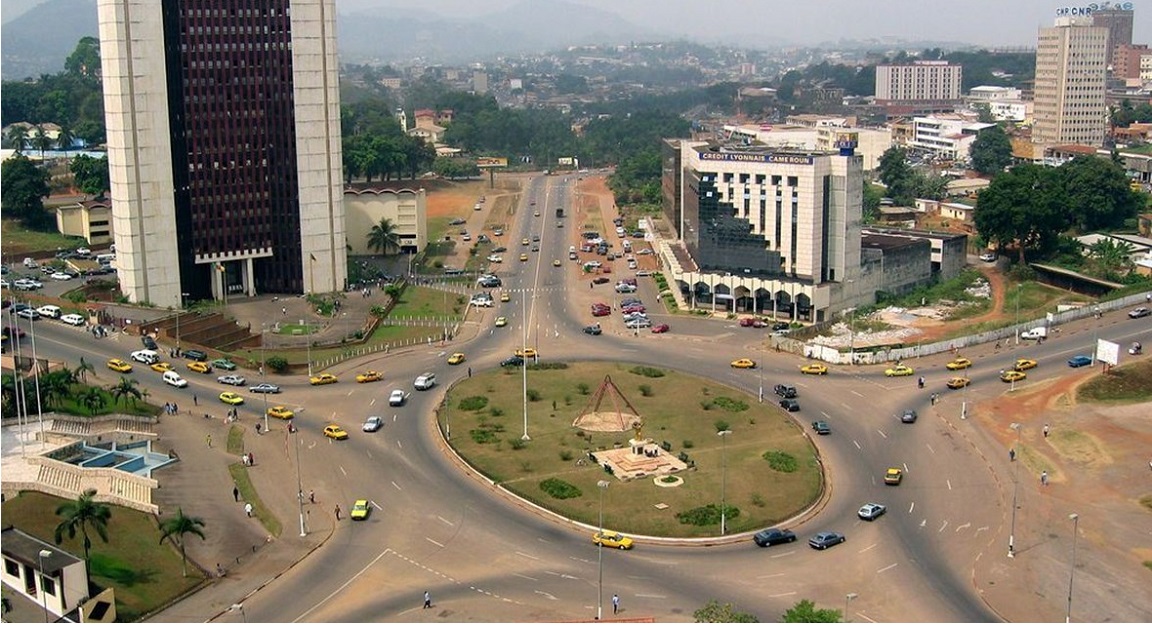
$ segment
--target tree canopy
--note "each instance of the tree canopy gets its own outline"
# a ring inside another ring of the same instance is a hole
[[[797,603],[783,615],[781,621],[787,623],[838,623],[842,621],[842,613],[834,609],[817,609],[812,601],[805,599]]]
[[[110,177],[107,156],[102,156],[98,158],[82,154],[72,159],[69,166],[74,178],[75,186],[87,195],[98,198],[110,191]]]
[[[45,212],[41,200],[50,194],[47,172],[26,156],[17,154],[4,161],[0,166],[0,206],[5,216],[12,216],[20,219],[29,228],[43,230],[51,227],[51,217]]]
[[[1123,225],[1125,220],[1135,216],[1143,206],[1143,196],[1131,189],[1129,180],[1124,169],[1117,161],[1094,155],[1078,157],[1057,168],[1067,193],[1069,214],[1077,229],[1082,232],[1099,229],[1115,228]]]
[[[987,128],[980,131],[973,142],[969,152],[973,169],[980,173],[989,175],[1001,173],[1012,161],[1012,151],[1011,140],[1001,126]]]
[[[981,192],[974,215],[976,229],[984,239],[995,243],[1001,248],[1016,247],[1021,264],[1025,261],[1025,250],[1034,250],[1042,253],[1054,246],[1057,235],[1067,228],[1067,201],[1064,187],[1055,169],[1038,165],[1022,165],[994,177],[988,188]]]
[[[732,603],[722,604],[715,600],[711,600],[708,604],[694,612],[693,616],[696,623],[758,623],[759,619],[748,613],[735,611]]]

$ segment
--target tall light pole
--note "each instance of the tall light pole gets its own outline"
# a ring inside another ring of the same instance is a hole
[[[1016,431],[1016,447],[1010,461],[1013,469],[1013,482],[1014,480],[1013,492],[1010,535],[1008,543],[1008,558],[1014,558],[1014,535],[1017,505],[1018,485],[1018,467],[1016,460],[1020,453],[1019,449],[1022,426],[1020,423],[1012,423],[1010,427]]]
[[[40,587],[45,623],[49,623],[49,617],[46,598],[47,596],[44,586],[45,582],[44,559],[52,556],[52,551],[45,549],[41,549],[38,554]]]
[[[526,374],[528,361],[525,353],[521,363],[522,375],[522,393],[523,415],[523,431],[522,440],[526,441],[530,440],[528,432],[528,411],[527,388],[527,378]],[[526,294],[527,288],[522,290],[522,343],[521,354],[527,347],[528,308],[526,302]]]
[[[849,602],[857,598],[858,594],[854,592],[846,594],[845,599],[845,603],[843,617],[846,622],[848,618],[848,610]]]
[[[310,329],[310,325],[305,325],[305,334],[307,338],[307,370],[309,378],[311,378],[313,374],[311,358],[310,353],[311,342]]]
[[[261,376],[261,383],[266,382],[266,357],[266,350],[265,346],[267,323],[263,322],[261,325],[261,366],[259,372]],[[267,400],[268,393],[262,393],[263,398],[264,420],[264,428],[265,432],[269,432],[268,398]]]
[[[299,443],[301,437],[290,432],[289,436],[293,437],[295,445],[296,461],[296,473],[298,488],[297,496],[298,498],[298,510],[300,530],[300,537],[306,537],[306,531],[303,504],[304,504],[302,488],[301,461]],[[302,413],[304,408],[299,408],[295,413]]]
[[[42,410],[41,393],[39,381],[39,377],[40,367],[37,359],[36,346],[35,326],[36,320],[29,320],[29,333],[31,337],[32,361],[33,372],[39,429],[42,442],[44,442],[44,427]]]
[[[732,430],[722,430],[716,434],[722,438],[722,475],[721,498],[721,536],[726,535],[726,442],[727,436],[731,435]]]
[[[602,561],[603,555],[603,545],[601,542],[598,546],[598,594],[596,619],[600,620],[602,616],[603,588],[603,565]],[[600,490],[599,521],[599,531],[602,535],[603,529],[603,508],[604,494],[610,483],[605,480],[601,480],[596,483]]]
[[[1071,610],[1072,606],[1073,583],[1074,577],[1076,557],[1076,546],[1078,534],[1078,514],[1073,513],[1068,516],[1073,522],[1073,535],[1071,557],[1070,575],[1069,579],[1067,601],[1066,618],[1065,622],[1070,623]]]
[[[180,318],[186,305],[186,301],[190,294],[181,292],[181,305],[176,314],[176,347],[178,353],[182,345],[181,344]]]

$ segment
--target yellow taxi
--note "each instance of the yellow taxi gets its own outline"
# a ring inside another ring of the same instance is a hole
[[[522,262],[526,262],[528,259],[528,255],[524,253],[520,253],[519,260]]]
[[[509,302],[510,300],[510,295],[507,291],[503,292],[502,293],[500,298],[501,302]]]
[[[1037,360],[1022,358],[1017,360],[1013,368],[1017,371],[1022,371],[1033,368],[1038,366]]]
[[[1003,372],[1000,376],[1001,381],[1009,383],[1020,381],[1026,379],[1026,375],[1024,372],[1015,370],[1008,370]]]
[[[885,375],[889,377],[904,376],[910,376],[914,374],[914,369],[906,365],[897,365],[897,366],[890,368],[885,371]]]
[[[528,347],[523,347],[515,350],[515,355],[524,358],[536,358],[538,354],[536,349]]]
[[[946,364],[946,368],[949,370],[961,370],[966,369],[972,366],[972,361],[966,358],[958,358]]]
[[[335,440],[344,440],[349,438],[348,434],[342,427],[335,425],[327,425],[323,431],[324,435],[329,438]]]
[[[495,327],[505,327],[507,324],[507,318],[503,316],[498,316],[495,321]]]
[[[884,479],[885,484],[890,485],[898,485],[901,483],[903,474],[901,469],[897,468],[888,468],[885,474]]]
[[[267,409],[267,414],[272,417],[284,420],[290,420],[294,417],[294,413],[290,410],[283,406],[274,406]]]
[[[970,379],[966,377],[958,377],[951,377],[946,384],[948,388],[953,389],[960,389],[965,387],[970,384]]]
[[[338,382],[337,377],[331,374],[324,373],[326,374],[321,374],[310,377],[309,380],[311,385],[319,385],[332,384]]]
[[[124,373],[131,372],[132,368],[131,364],[119,359],[111,359],[106,362],[108,368],[114,371]]]
[[[149,366],[154,371],[162,373],[172,370],[171,364],[167,362],[157,362]]]
[[[197,361],[192,361],[187,364],[187,368],[191,371],[204,374],[208,374],[212,372],[212,368],[211,365],[205,362]]]
[[[448,359],[448,364],[453,365],[457,365],[465,361],[465,354],[460,352],[456,352],[451,355]]]
[[[378,371],[370,370],[359,374],[356,377],[356,381],[359,383],[373,382],[382,380],[383,376]]]
[[[800,369],[802,374],[817,375],[825,375],[828,373],[828,369],[826,365],[818,363],[812,363],[801,367]]]
[[[561,262],[559,259],[555,259],[552,263],[554,267],[560,267],[562,263]]]
[[[226,404],[233,405],[239,405],[244,403],[243,397],[234,392],[222,392],[219,396],[220,401]]]
[[[751,369],[756,367],[756,363],[754,360],[747,358],[741,358],[731,362],[730,365],[732,368]]]
[[[634,542],[632,539],[617,532],[605,530],[600,530],[593,534],[592,540],[594,544],[602,546],[627,550],[633,548]]]
[[[526,236],[524,239],[523,237],[521,244],[524,246],[528,246],[530,243],[528,238]]]

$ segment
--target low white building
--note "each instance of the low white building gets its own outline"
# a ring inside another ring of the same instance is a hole
[[[1025,122],[1030,121],[1032,117],[1032,109],[1033,103],[1021,101],[992,101],[988,103],[990,112],[993,118],[998,121]]]
[[[997,125],[986,123],[972,122],[957,116],[940,115],[932,117],[917,117],[913,119],[913,137],[910,144],[913,148],[933,153],[939,159],[957,160],[967,158],[971,144],[975,141],[977,134],[982,130]]]
[[[1012,87],[1006,87],[987,85],[982,85],[970,89],[968,96],[970,101],[977,103],[987,103],[997,101],[1017,101],[1022,99],[1022,90]]]

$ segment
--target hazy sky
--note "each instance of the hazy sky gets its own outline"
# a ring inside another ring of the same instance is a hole
[[[1058,7],[1083,7],[1093,3],[1085,1],[1016,0],[564,0],[616,13],[629,21],[672,34],[716,41],[731,32],[748,33],[759,29],[780,34],[791,41],[809,43],[842,39],[893,38],[964,42],[981,45],[1034,46],[1038,27],[1051,25]],[[519,0],[336,0],[338,9],[344,11],[375,6],[389,6],[422,8],[439,13],[473,15],[495,11],[517,4]],[[1152,0],[1133,2],[1135,10],[1134,43],[1148,43],[1152,38]],[[533,4],[544,4],[555,0],[528,0]]]

